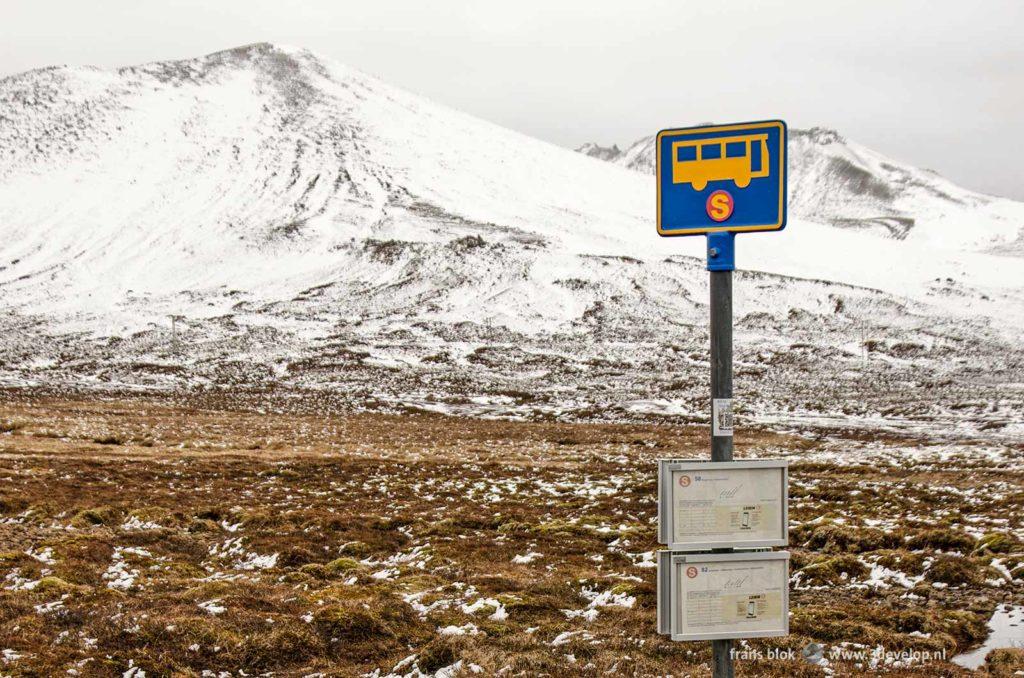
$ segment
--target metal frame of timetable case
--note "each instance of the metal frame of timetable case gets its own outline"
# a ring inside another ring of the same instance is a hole
[[[666,545],[670,551],[698,551],[722,548],[751,548],[781,546],[788,546],[788,459],[766,459],[717,462],[689,459],[661,459],[658,466],[658,509],[659,543]],[[732,538],[727,538],[711,541],[697,541],[675,542],[671,541],[674,531],[672,501],[675,488],[674,483],[668,481],[674,471],[744,470],[742,469],[781,469],[781,538],[773,539],[757,539],[747,540]]]
[[[790,553],[785,551],[751,550],[728,553],[674,553],[670,551],[659,551],[657,560],[658,566],[657,574],[658,580],[657,613],[658,633],[670,636],[672,641],[692,641],[776,637],[789,635],[789,565]],[[753,562],[757,561],[784,561],[784,579],[781,586],[783,599],[781,611],[782,623],[780,629],[761,631],[739,630],[732,632],[710,633],[680,633],[678,627],[678,612],[676,604],[679,594],[680,571],[683,566],[704,563],[737,562]]]
[[[670,606],[666,598],[670,595],[671,583],[671,560],[673,556],[684,555],[677,552],[666,550],[658,550],[656,554],[656,609],[657,633],[664,635],[671,635]],[[756,548],[754,549],[742,549],[735,552],[744,554],[763,552],[772,552],[771,548]]]

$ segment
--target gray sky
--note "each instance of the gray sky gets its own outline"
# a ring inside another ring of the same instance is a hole
[[[1024,200],[1024,137],[1017,128],[1024,120],[1024,1],[789,1],[785,2],[538,0],[448,2],[413,0],[173,0],[2,0],[0,7],[0,76],[53,64],[88,64],[107,67],[194,56],[261,40],[303,46],[441,102],[526,133],[572,148],[586,141],[627,144],[660,128],[701,122],[783,117],[794,127],[827,126],[891,156],[934,169],[968,187]]]

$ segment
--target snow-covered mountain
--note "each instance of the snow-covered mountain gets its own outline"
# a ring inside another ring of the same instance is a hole
[[[650,176],[547,144],[439,105],[302,50],[259,43],[194,59],[118,69],[53,67],[0,79],[0,383],[170,389],[220,386],[299,389],[352,405],[420,408],[533,416],[615,417],[668,414],[690,421],[706,416],[707,281],[701,239],[658,239],[653,225],[654,193]],[[928,238],[922,221],[903,239],[797,218],[782,233],[744,236],[739,243],[736,290],[737,386],[744,415],[755,421],[905,427],[983,426],[1016,435],[1024,394],[1015,390],[994,406],[973,397],[980,378],[1024,384],[1020,340],[1024,333],[1024,288],[1019,259],[989,254],[942,237]],[[960,213],[988,239],[988,210],[965,203]],[[891,191],[908,201],[917,188],[885,179]]]
[[[873,233],[899,240],[908,239],[943,247],[995,252],[1018,257],[1024,256],[1024,203],[966,190],[933,172],[902,163],[842,137],[836,131],[820,128],[804,130],[790,128],[789,133],[789,169],[790,213],[800,218]],[[577,148],[578,152],[648,174],[656,173],[654,135],[642,138],[623,150],[589,143]]]

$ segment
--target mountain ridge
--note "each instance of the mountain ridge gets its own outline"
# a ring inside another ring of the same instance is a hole
[[[43,69],[0,80],[0,220],[0,384],[14,387],[299,389],[333,396],[352,405],[526,417],[620,418],[658,416],[693,422],[705,417],[707,279],[700,239],[662,239],[654,233],[654,186],[649,176],[585,157],[440,105],[302,49],[255,44],[192,59],[116,69]],[[924,416],[893,417],[892,427],[942,427],[971,415],[970,427],[990,425],[1015,435],[1016,394],[991,413],[962,403],[979,383],[978,365],[1006,383],[1021,383],[1018,341],[1024,334],[1024,287],[1002,259],[948,242],[878,237],[875,229],[838,228],[796,216],[782,233],[744,237],[738,249],[736,312],[738,387],[751,421],[833,425],[844,410],[866,427],[905,397],[905,383],[949,382],[917,405]],[[956,360],[966,349],[978,355],[970,365]]]

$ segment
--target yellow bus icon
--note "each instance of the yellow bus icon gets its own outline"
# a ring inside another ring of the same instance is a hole
[[[752,179],[770,176],[767,134],[754,134],[675,142],[671,143],[672,161],[672,180],[674,184],[691,184],[695,191],[703,191],[709,181],[732,180],[738,188],[746,188]],[[760,165],[757,171],[753,169],[752,146],[758,142],[760,146]]]

